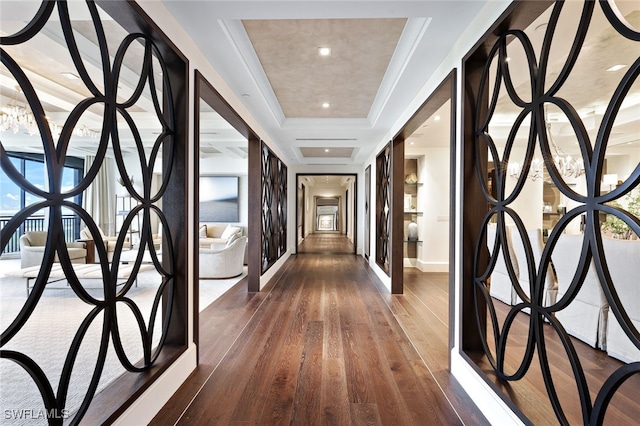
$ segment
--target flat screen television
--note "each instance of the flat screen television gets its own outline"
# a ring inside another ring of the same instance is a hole
[[[239,180],[238,176],[200,176],[199,185],[199,222],[224,222],[237,223],[239,219]]]

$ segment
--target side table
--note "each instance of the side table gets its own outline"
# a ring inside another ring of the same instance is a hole
[[[80,242],[81,242],[85,243],[85,247],[87,252],[85,261],[87,264],[91,264],[95,263],[95,241],[91,239],[80,239],[75,241]]]

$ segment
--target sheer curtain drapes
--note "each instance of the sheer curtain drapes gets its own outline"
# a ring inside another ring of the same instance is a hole
[[[115,180],[113,159],[105,158],[103,163],[96,177],[92,183],[87,189],[83,199],[83,208],[91,215],[98,226],[106,235],[111,236],[115,235],[115,215],[114,211],[115,205],[115,197],[114,184]],[[85,156],[84,170],[85,176],[95,159],[95,156]]]

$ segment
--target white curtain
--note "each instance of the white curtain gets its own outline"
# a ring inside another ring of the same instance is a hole
[[[83,197],[83,207],[93,218],[95,222],[105,235],[110,236],[115,235],[115,197],[114,184],[115,180],[113,176],[114,167],[113,160],[109,158],[105,158],[100,169],[91,185],[87,189]],[[84,173],[86,174],[95,160],[95,156],[85,156]]]

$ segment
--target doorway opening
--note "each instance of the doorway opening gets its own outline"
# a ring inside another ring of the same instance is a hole
[[[357,174],[296,174],[297,197],[296,210],[296,245],[298,254],[357,254],[356,198]]]

